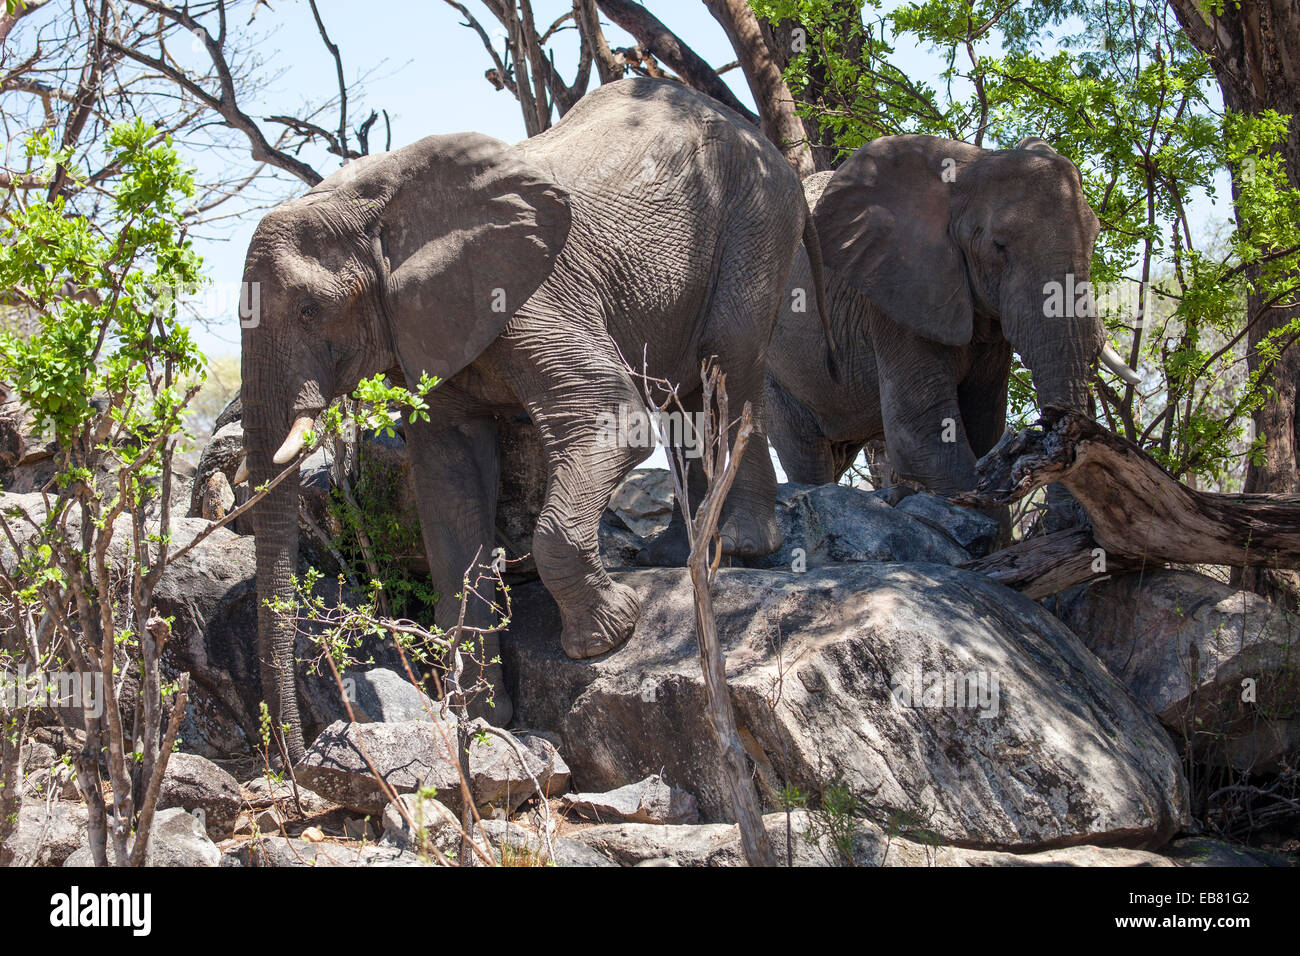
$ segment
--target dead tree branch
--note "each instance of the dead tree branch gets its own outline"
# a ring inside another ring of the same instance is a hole
[[[1295,568],[1300,561],[1300,495],[1222,494],[1195,491],[1180,482],[1138,446],[1076,412],[1049,405],[1035,426],[1006,437],[979,461],[976,491],[953,498],[960,504],[979,507],[1011,503],[1055,481],[1067,487],[1089,516],[1096,545],[1103,550],[1108,571],[1116,569],[1115,562],[1213,564],[1235,567]],[[996,555],[977,563],[983,568],[1002,568],[1008,581],[1022,580],[1021,589],[1043,594],[1050,581],[1053,591],[1071,583],[1066,567],[1080,568],[1078,552],[1068,548],[1066,537],[1050,536],[1035,543],[1023,542],[1017,555]],[[1021,560],[1031,549],[1039,552],[1037,581],[1024,579],[1028,565]]]

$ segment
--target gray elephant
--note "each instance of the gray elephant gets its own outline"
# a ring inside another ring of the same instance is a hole
[[[623,362],[679,384],[698,403],[701,357],[718,356],[735,408],[748,399],[761,413],[765,359],[785,279],[802,237],[816,245],[799,181],[779,151],[728,109],[676,82],[633,78],[588,93],[553,129],[513,147],[476,133],[430,137],[401,149],[351,163],[303,196],[273,209],[258,226],[246,259],[244,281],[260,283],[261,322],[243,333],[243,394],[248,468],[255,484],[267,481],[297,454],[313,421],[332,399],[353,389],[360,378],[383,372],[412,387],[426,371],[444,380],[429,396],[429,421],[408,423],[407,439],[424,540],[434,585],[450,597],[474,560],[492,550],[499,466],[495,440],[499,420],[526,412],[538,429],[547,468],[545,499],[532,539],[536,567],[561,611],[563,649],[574,659],[604,654],[627,640],[640,612],[634,591],[608,577],[598,558],[597,523],[615,488],[651,448],[611,436],[604,424],[644,407],[640,390]],[[293,636],[262,603],[288,593],[297,560],[297,487],[286,480],[255,511],[263,686],[274,691],[293,759],[303,751],[295,694]],[[746,456],[723,513],[723,548],[740,556],[768,554],[781,543],[774,519],[775,477],[766,455]],[[504,724],[512,709],[495,667],[496,703],[489,719]],[[455,624],[458,602],[444,599],[436,610],[440,627]],[[468,624],[484,624],[484,610],[471,606]]]
[[[1031,371],[1040,406],[1052,403],[1086,411],[1092,364],[1098,357],[1131,382],[1137,377],[1107,345],[1089,285],[1090,265],[1099,222],[1085,199],[1078,169],[1041,139],[1025,139],[1014,150],[992,151],[938,137],[910,135],[879,138],[857,150],[837,171],[810,176],[804,184],[822,246],[829,320],[842,365],[839,383],[823,372],[825,344],[810,333],[811,312],[800,309],[813,282],[806,256],[797,256],[769,354],[766,409],[768,434],[791,481],[818,484],[837,481],[868,441],[885,440],[891,467],[899,475],[945,495],[974,488],[976,461],[1004,434],[1013,348]],[[1056,513],[1066,501],[1054,495]]]

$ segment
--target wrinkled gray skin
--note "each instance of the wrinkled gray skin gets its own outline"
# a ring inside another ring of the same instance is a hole
[[[700,359],[715,354],[725,370],[733,409],[748,399],[761,415],[765,358],[785,277],[810,221],[797,177],[777,150],[739,117],[678,83],[637,78],[603,86],[584,97],[552,130],[512,147],[476,133],[431,137],[392,152],[355,161],[304,195],[273,210],[258,227],[248,253],[244,280],[261,283],[261,322],[243,333],[243,395],[248,463],[254,485],[279,472],[272,460],[297,416],[316,414],[363,378],[382,371],[413,387],[425,370],[445,380],[429,397],[429,421],[408,424],[408,447],[433,582],[445,597],[436,610],[440,627],[455,624],[462,574],[492,551],[499,468],[495,439],[498,420],[525,411],[537,426],[547,461],[547,488],[532,542],[538,572],[562,611],[564,650],[575,659],[603,654],[626,641],[640,611],[633,591],[610,580],[598,558],[597,526],[617,484],[651,451],[601,440],[600,414],[642,408],[640,392],[620,358],[676,383],[698,405]],[[723,515],[723,545],[733,553],[759,556],[780,546],[774,518],[775,478],[767,455],[745,457]],[[288,595],[297,560],[297,487],[288,480],[255,509],[259,599]],[[290,634],[262,607],[260,629],[264,687],[274,688],[294,760],[302,753]],[[498,689],[490,720],[505,724],[511,713],[497,666],[486,674]],[[488,624],[484,610],[471,603],[467,623]]]
[[[1093,316],[1046,318],[1044,285],[1074,275],[1076,287],[1087,280],[1099,222],[1085,200],[1077,168],[1042,140],[1025,140],[1016,150],[992,151],[941,138],[914,135],[880,138],[861,148],[834,173],[815,174],[804,181],[824,256],[829,319],[842,366],[839,384],[827,377],[815,313],[793,311],[798,290],[812,287],[806,256],[797,255],[769,354],[766,409],[768,434],[791,481],[819,484],[837,480],[868,441],[884,439],[893,471],[944,495],[974,488],[976,460],[993,446],[1005,430],[1008,382],[1013,348],[1031,371],[1040,406],[1053,402],[1087,412],[1087,384],[1104,339],[1101,322]],[[1049,492],[1056,524],[1065,518],[1069,500],[1054,486]],[[953,419],[956,441],[943,442],[944,419]],[[1076,304],[1076,313],[1095,313],[1090,294]]]

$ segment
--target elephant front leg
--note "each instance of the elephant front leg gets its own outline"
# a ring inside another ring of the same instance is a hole
[[[472,587],[480,565],[490,563],[495,545],[494,523],[499,475],[495,420],[485,418],[459,422],[433,408],[427,421],[407,423],[408,445],[421,528],[433,582],[440,594],[435,610],[435,623],[447,633],[458,625],[463,601],[465,626],[489,630],[498,624],[490,606],[463,588],[466,577]],[[492,689],[476,694],[470,702],[469,714],[484,717],[495,725],[506,726],[514,712],[500,665],[500,634],[487,634],[480,639],[460,682],[466,688],[482,680]],[[494,592],[481,595],[489,602],[495,598]]]
[[[973,489],[976,481],[975,460],[966,432],[958,397],[953,349],[924,339],[883,317],[872,321],[871,330],[877,358],[881,404],[889,459],[892,469],[905,479],[918,482],[935,493],[947,495]]]
[[[562,646],[569,658],[580,659],[595,657],[620,647],[630,637],[640,613],[640,603],[633,589],[612,580],[600,562],[598,532],[600,519],[614,492],[631,470],[649,455],[649,447],[632,445],[602,424],[618,420],[619,406],[636,411],[643,407],[626,373],[612,366],[592,375],[592,398],[576,408],[571,399],[558,409],[553,398],[526,402],[546,448],[549,473],[545,501],[533,535],[533,554],[540,577],[559,607],[562,621]]]

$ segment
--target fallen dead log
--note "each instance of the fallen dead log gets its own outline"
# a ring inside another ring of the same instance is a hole
[[[986,575],[1008,587],[1019,591],[1034,599],[1045,597],[1089,580],[1122,571],[1139,570],[1144,566],[1158,566],[1161,562],[1146,562],[1107,555],[1086,528],[1073,528],[1027,539],[962,566]]]
[[[1199,564],[1290,569],[1300,566],[1300,496],[1207,493],[1189,489],[1138,447],[1077,412],[1049,406],[1035,426],[1006,436],[977,463],[978,481],[974,492],[953,497],[957,503],[976,507],[1009,504],[1052,482],[1064,484],[1088,515],[1092,531],[1077,529],[1030,539],[967,566],[1037,598],[1104,574],[1163,563]]]

